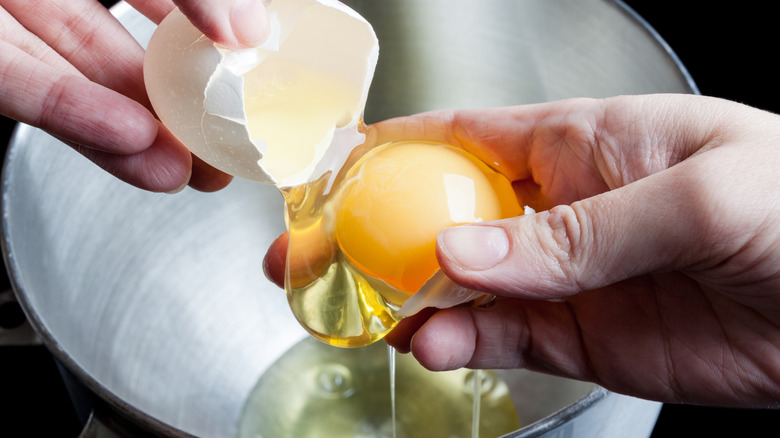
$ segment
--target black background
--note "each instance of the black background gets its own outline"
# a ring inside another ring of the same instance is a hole
[[[741,2],[683,1],[658,0],[654,1],[635,0],[626,2],[650,23],[674,50],[697,84],[702,94],[730,99],[773,112],[780,112],[777,62],[779,41],[773,2],[745,1]],[[43,347],[0,347],[0,436],[32,436],[77,437],[80,427],[58,375],[52,358]],[[780,412],[768,410],[736,409],[674,405],[664,405],[652,438],[712,436],[739,436],[762,437],[777,436]],[[0,118],[0,145],[7,145],[13,124],[10,120]]]

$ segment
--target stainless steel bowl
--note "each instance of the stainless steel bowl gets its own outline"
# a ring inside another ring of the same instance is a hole
[[[282,201],[275,188],[239,181],[217,194],[203,194],[188,190],[176,195],[152,194],[127,186],[100,170],[54,138],[29,126],[21,126],[12,141],[4,169],[2,192],[4,254],[16,294],[40,338],[72,375],[110,409],[110,413],[161,436],[229,437],[236,435],[238,418],[252,388],[277,359],[307,336],[290,314],[284,294],[264,278],[260,262],[269,243],[283,228]],[[569,97],[665,92],[696,93],[695,86],[667,46],[646,25],[620,2],[603,0],[365,1],[347,2],[374,24],[381,43],[380,61],[366,112],[368,122],[432,109],[520,104]],[[529,425],[511,436],[648,436],[661,405],[615,394],[594,385],[520,371],[505,374],[522,420]],[[112,11],[143,45],[155,26],[122,2]]]

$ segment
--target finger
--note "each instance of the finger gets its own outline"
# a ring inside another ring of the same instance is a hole
[[[0,77],[4,86],[0,90],[0,113],[20,121],[43,129],[70,145],[103,168],[128,183],[147,190],[167,192],[180,190],[189,180],[191,156],[175,138],[162,132],[159,124],[152,114],[140,104],[122,95],[90,81],[37,37],[31,34],[4,12],[0,22],[4,41],[0,42]]]
[[[734,107],[716,99],[677,95],[651,95],[647,96],[625,96],[607,99],[570,99],[539,104],[499,108],[432,112],[380,122],[369,127],[369,140],[377,144],[400,140],[428,140],[445,142],[465,149],[512,181],[522,202],[538,210],[561,204],[568,204],[636,181],[686,159],[701,148],[728,119],[713,117],[719,113],[734,113]]]
[[[456,369],[463,367],[483,368],[524,368],[549,371],[555,369],[568,368],[566,376],[584,378],[584,373],[574,370],[571,364],[579,361],[582,356],[580,347],[576,345],[579,335],[569,313],[561,311],[565,305],[561,303],[529,302],[522,304],[517,300],[501,300],[498,304],[486,309],[479,309],[471,307],[457,307],[438,311],[427,319],[414,334],[411,347],[414,355],[422,365],[431,370],[440,371]],[[566,358],[560,355],[558,350],[567,352]],[[552,353],[551,348],[559,349]],[[531,322],[535,324],[531,330]]]
[[[206,36],[221,45],[235,49],[258,46],[269,36],[270,27],[263,0],[173,0],[186,17]]]
[[[305,287],[321,277],[326,270],[331,266],[336,250],[334,243],[327,234],[321,223],[318,223],[299,228],[293,228],[291,232],[284,232],[273,242],[266,254],[263,265],[266,276],[276,284],[283,288],[288,285],[293,289]]]
[[[445,371],[464,367],[484,369],[509,369],[522,368],[579,380],[596,381],[614,388],[626,389],[620,380],[626,376],[621,367],[630,367],[632,363],[647,367],[641,374],[663,371],[665,365],[663,348],[660,338],[651,336],[643,337],[646,333],[633,325],[633,334],[619,328],[632,323],[625,307],[618,302],[592,320],[604,326],[594,333],[589,332],[590,327],[582,327],[577,317],[577,308],[569,303],[507,299],[500,299],[490,308],[459,307],[439,310],[426,320],[413,336],[411,344],[412,353],[423,366],[433,371]],[[613,333],[612,341],[602,345],[595,336],[603,334],[607,340],[610,329]],[[600,380],[599,370],[607,374]],[[605,305],[599,304],[597,310],[603,310]],[[643,379],[650,384],[652,379]],[[609,319],[614,314],[615,320]]]
[[[434,371],[442,371],[458,369],[469,365],[475,355],[475,351],[477,347],[478,328],[475,324],[470,310],[458,307],[437,312],[421,324],[411,341],[410,348],[417,360],[425,367]],[[507,357],[507,352],[503,352],[502,359]]]
[[[64,73],[78,75],[82,74],[67,61],[39,38],[35,35],[31,33],[6,11],[0,7],[0,41],[4,41],[44,63]]]
[[[711,403],[753,405],[776,404],[776,398],[766,392],[766,381],[771,380],[762,369],[766,355],[756,354],[754,348],[741,348],[729,343],[735,334],[723,325],[723,313],[707,311],[713,308],[713,297],[697,292],[693,282],[678,274],[659,281],[676,285],[664,292],[658,290],[658,281],[630,281],[610,289],[592,291],[562,302],[531,300],[500,299],[490,308],[455,308],[438,311],[421,326],[412,339],[412,352],[422,365],[436,372],[459,368],[522,368],[554,375],[593,382],[614,391],[643,398],[669,402]],[[754,312],[735,303],[722,301],[732,312],[743,313],[747,320],[755,322],[749,315]],[[739,339],[748,339],[752,336],[742,332]],[[763,328],[775,330],[771,322]],[[768,322],[764,319],[756,327]]]
[[[428,307],[411,316],[404,318],[393,328],[391,332],[386,335],[385,341],[399,352],[403,353],[407,353],[411,351],[411,343],[414,335],[438,309]]]
[[[714,169],[706,165],[698,167],[698,163],[719,161],[718,155],[700,156],[621,188],[571,204],[558,206],[546,211],[506,220],[445,229],[439,234],[437,254],[441,267],[449,277],[463,286],[500,295],[530,298],[560,298],[583,291],[603,287],[641,274],[690,267],[702,260],[718,257],[724,239],[735,244],[745,241],[715,219],[711,205],[722,205],[724,201],[716,199],[710,179]]]
[[[175,7],[174,3],[169,0],[124,0],[135,9],[148,18],[156,24],[159,24]]]
[[[462,148],[509,179],[521,204],[537,210],[545,210],[562,203],[569,203],[608,190],[605,178],[596,170],[597,164],[582,157],[596,157],[593,151],[594,143],[588,133],[592,132],[594,112],[601,112],[597,101],[590,99],[573,99],[564,101],[512,107],[432,112],[384,121],[371,126],[368,132],[370,143],[377,144],[402,140],[425,140],[442,142]],[[560,170],[554,175],[549,171],[568,167],[577,166],[577,173]]]
[[[108,10],[96,2],[88,0],[52,0],[43,7],[39,3],[22,0],[9,0],[4,2],[3,7],[21,24],[54,50],[91,80],[131,98],[149,107],[143,80],[142,68],[144,51],[140,46]]]
[[[77,75],[65,74],[43,63],[5,42],[0,42],[0,77],[4,86],[0,90],[0,112],[19,121],[41,128],[59,137],[65,138],[92,149],[118,154],[134,154],[146,149],[156,139],[158,124],[153,115],[141,105],[128,98]]]
[[[228,185],[233,180],[233,176],[225,173],[211,166],[193,154],[192,159],[192,174],[188,185],[194,189],[203,192],[214,192],[220,190]]]
[[[288,238],[288,232],[286,231],[273,241],[269,248],[263,261],[263,269],[266,277],[279,287],[284,288],[285,267],[286,263]]]
[[[192,167],[191,154],[165,127],[159,126],[158,134],[150,146],[139,152],[127,155],[119,155],[88,148],[66,141],[80,153],[108,172],[120,179],[132,185],[148,191],[174,193],[184,188],[189,180]]]
[[[527,179],[530,175],[528,157],[530,142],[526,141],[537,121],[547,116],[547,111],[539,111],[540,106],[531,105],[526,107],[477,109],[453,111],[436,111],[387,120],[371,125],[369,131],[370,139],[377,144],[406,140],[424,140],[441,142],[461,147],[473,154],[482,161],[504,174],[511,181]]]

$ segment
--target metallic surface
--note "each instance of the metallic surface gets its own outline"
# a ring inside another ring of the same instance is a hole
[[[45,133],[22,125],[13,139],[5,165],[2,190],[4,254],[17,296],[39,337],[76,378],[122,416],[162,436],[232,437],[246,396],[268,365],[306,335],[290,314],[284,294],[264,278],[260,262],[269,243],[283,228],[282,201],[275,188],[239,181],[217,194],[202,194],[189,190],[173,195],[147,193],[121,183]],[[620,3],[604,0],[432,1],[365,1],[347,1],[375,25],[381,44],[379,65],[365,117],[370,121],[432,109],[520,104],[577,96],[595,97],[654,92],[697,92],[693,83],[666,46]],[[524,418],[539,420],[515,436],[648,436],[661,405],[614,394],[587,384],[516,371],[507,373]],[[113,11],[144,45],[155,26],[122,3]]]

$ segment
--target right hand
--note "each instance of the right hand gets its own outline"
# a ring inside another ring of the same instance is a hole
[[[487,308],[461,307],[425,311],[401,321],[385,340],[402,352],[411,351],[422,365],[435,371],[459,368],[524,368],[592,382],[621,393],[659,401],[758,407],[780,407],[780,193],[776,187],[780,168],[780,117],[732,102],[699,96],[654,95],[620,97],[601,100],[577,99],[508,108],[437,112],[382,122],[369,128],[377,143],[403,139],[441,141],[463,147],[510,178],[521,201],[539,212],[515,218],[450,228],[440,232],[437,253],[442,270],[459,285],[500,296]],[[276,241],[268,252],[266,270],[277,280],[284,267],[279,258],[284,242]]]

